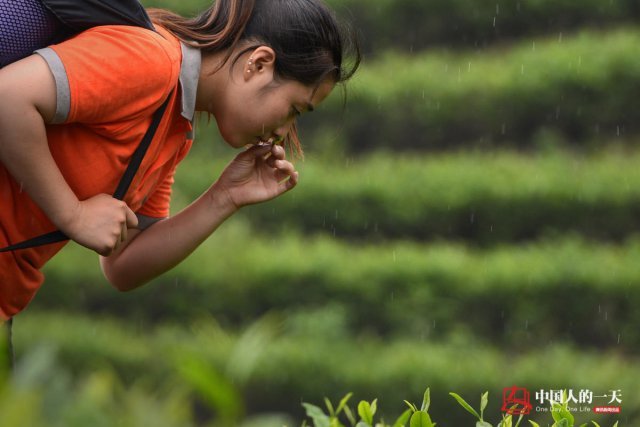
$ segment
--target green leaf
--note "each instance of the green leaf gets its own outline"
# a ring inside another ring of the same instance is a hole
[[[573,426],[574,422],[574,418],[572,414],[567,409],[566,405],[562,405],[557,403],[553,403],[552,408],[552,415],[553,419],[557,422],[561,422],[562,420],[566,420],[568,426]]]
[[[618,427],[618,422],[617,420],[613,426],[614,427]]]
[[[344,411],[347,418],[352,426],[356,424],[356,419],[350,407],[348,406],[344,406]]]
[[[553,424],[557,427],[569,427],[571,426],[566,418],[564,418],[559,421],[559,422]]]
[[[330,418],[324,413],[322,409],[314,405],[306,403],[301,404],[305,409],[306,415],[312,419],[314,423],[314,427],[330,427]]]
[[[485,421],[481,420],[476,422],[476,427],[492,427],[492,425]],[[510,423],[509,426],[510,427]]]
[[[377,410],[377,399],[374,399],[370,406],[371,408],[371,412],[372,418],[373,420],[373,416],[376,414]],[[372,422],[373,424],[373,421]]]
[[[517,421],[515,425],[515,427],[518,427],[523,419],[524,415],[525,414],[521,413],[520,414]]]
[[[369,424],[369,425],[373,424],[373,414],[371,406],[368,402],[364,401],[361,401],[358,406],[358,413],[362,421],[363,421]]]
[[[528,420],[530,424],[534,427],[539,427],[541,426],[537,423],[531,420]]]
[[[324,399],[328,412],[331,417],[335,416],[335,412],[333,406],[330,401],[326,396]]]
[[[348,401],[351,397],[353,393],[350,392],[342,398],[336,410],[336,415],[338,415],[345,407]]]
[[[596,421],[592,421],[592,423],[593,423],[595,427],[601,427]]]
[[[414,412],[410,419],[410,427],[433,427],[434,425],[430,417],[426,412],[422,411]]]
[[[481,418],[477,411],[472,408],[462,397],[455,393],[451,392],[449,394],[457,400],[460,405],[473,415],[480,420],[481,420]]]
[[[393,425],[393,427],[405,427],[405,426],[408,422],[413,412],[412,410],[408,409],[407,408],[398,418]]]
[[[414,412],[418,411],[417,407],[413,404],[406,400],[403,401],[408,405],[412,412]]]
[[[211,407],[218,411],[220,417],[229,422],[237,420],[241,415],[243,411],[243,401],[237,389],[232,383],[210,364],[199,358],[194,356],[186,356],[183,362],[178,366],[181,376],[188,385]]]
[[[421,407],[421,411],[423,411],[428,412],[430,405],[430,390],[428,387],[425,392],[423,397],[423,401]]]
[[[498,423],[498,427],[511,427],[512,425],[512,416],[513,415],[509,414],[508,415],[502,414],[502,420]]]
[[[483,417],[484,411],[488,403],[488,391],[481,395],[480,415],[481,420],[483,420]]]
[[[355,427],[372,427],[372,426],[364,421],[359,421],[356,425]]]

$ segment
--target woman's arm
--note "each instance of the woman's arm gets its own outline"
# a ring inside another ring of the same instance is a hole
[[[101,258],[101,264],[106,278],[118,289],[124,291],[136,288],[174,267],[187,257],[231,215],[243,206],[268,200],[278,196],[291,189],[297,184],[298,174],[291,163],[284,159],[285,151],[281,146],[264,145],[252,147],[241,153],[229,164],[220,177],[201,197],[175,216],[158,222],[144,231],[130,230],[130,237],[120,249],[111,256]]]
[[[36,54],[0,69],[0,160],[19,184],[57,227],[75,241],[103,255],[109,254],[122,242],[127,226],[137,226],[137,219],[125,203],[103,194],[84,201],[79,201],[67,183],[52,156],[48,145],[45,126],[54,117],[56,105],[56,90],[55,81],[45,61]]]

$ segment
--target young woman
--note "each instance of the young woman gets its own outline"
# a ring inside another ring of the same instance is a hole
[[[197,18],[186,19],[164,10],[149,11],[158,32],[135,27],[99,26],[0,69],[0,248],[58,228],[75,241],[97,252],[106,278],[119,290],[132,290],[175,266],[197,248],[223,221],[243,206],[272,199],[295,187],[299,176],[280,143],[300,150],[295,128],[296,117],[317,107],[337,85],[353,75],[361,58],[354,39],[342,30],[331,11],[318,0],[218,0]],[[178,214],[169,218],[169,203],[176,165],[185,157],[191,145],[192,119],[197,110],[214,116],[225,143],[242,150],[203,195]],[[40,268],[65,245],[61,243],[0,254],[0,320],[10,319],[28,304],[44,280]],[[124,201],[110,197],[150,121],[152,115],[168,96],[169,106]]]

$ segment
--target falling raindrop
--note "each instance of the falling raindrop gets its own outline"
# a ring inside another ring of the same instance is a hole
[[[471,63],[469,60],[468,65],[468,72],[471,72]]]
[[[496,4],[496,15],[499,15],[499,4]]]
[[[621,336],[620,332],[617,337],[617,344],[620,344]]]
[[[559,34],[558,42],[561,43],[562,41],[562,39],[563,35],[561,31]]]
[[[532,46],[532,50],[535,51],[536,49],[535,41],[533,41]]]
[[[496,18],[494,15],[493,20],[493,26],[495,29],[496,25]]]

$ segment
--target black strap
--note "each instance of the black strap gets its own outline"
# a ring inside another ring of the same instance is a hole
[[[140,165],[147,151],[164,114],[173,92],[171,92],[165,101],[155,112],[150,125],[137,148],[134,152],[124,173],[113,195],[113,197],[119,200],[123,200]],[[12,251],[65,241],[69,239],[63,232],[57,230],[0,249],[0,253]]]

